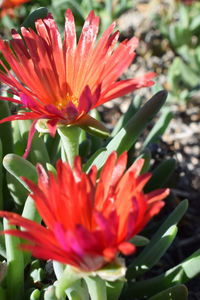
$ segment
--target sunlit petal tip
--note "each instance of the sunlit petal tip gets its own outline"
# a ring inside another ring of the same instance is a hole
[[[76,179],[80,180],[82,172],[81,171],[82,167],[81,166],[81,159],[78,155],[74,158],[73,171],[76,177]]]
[[[49,180],[48,181],[48,176],[43,166],[39,163],[37,163],[36,166],[37,171],[39,179],[39,180],[45,184],[48,184]]]
[[[150,208],[148,213],[149,219],[150,219],[159,213],[161,209],[165,206],[165,202],[163,201],[159,201],[157,202]]]
[[[143,158],[141,158],[136,161],[134,163],[129,169],[129,171],[133,172],[136,178],[139,176],[145,161]]]
[[[74,17],[71,10],[68,8],[66,11],[65,15],[66,21],[67,23],[64,25],[71,26],[72,23],[74,26]]]
[[[90,22],[95,18],[95,13],[93,9],[92,9],[88,15],[87,19],[86,20],[88,19]]]
[[[151,192],[146,195],[147,196],[147,200],[149,204],[150,204],[163,199],[167,197],[170,193],[170,189],[168,188],[164,189],[159,189]]]
[[[132,53],[137,47],[139,43],[139,39],[140,38],[134,37],[128,41],[127,44],[127,45],[130,49],[129,53]]]

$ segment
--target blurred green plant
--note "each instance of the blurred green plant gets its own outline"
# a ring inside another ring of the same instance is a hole
[[[121,16],[124,13],[135,5],[135,1],[131,0],[67,0],[45,0],[45,2],[42,0],[35,0],[15,8],[14,17],[10,17],[7,13],[3,18],[0,18],[0,27],[3,31],[2,34],[8,37],[9,33],[12,28],[18,28],[20,24],[22,24],[24,20],[28,15],[44,5],[52,12],[61,32],[64,26],[65,19],[64,18],[65,12],[67,8],[71,9],[74,15],[76,20],[76,24],[77,34],[80,35],[81,29],[85,19],[91,10],[92,10],[103,20],[100,25],[100,34],[115,20]]]
[[[173,50],[176,56],[169,68],[167,78],[170,92],[173,98],[184,100],[188,99],[200,90],[200,58],[199,54],[200,50],[200,3],[197,1],[190,5],[187,6],[181,3],[177,4],[176,3],[169,9],[167,8],[162,11],[160,15],[154,16],[158,27],[163,36],[168,39]]]
[[[51,0],[51,11],[52,11],[58,25],[60,25],[60,29],[62,30],[64,22],[64,18],[63,17],[67,7],[71,9],[75,17],[76,21],[77,34],[80,35],[82,26],[87,16],[91,10],[94,10],[95,14],[99,16],[101,20],[99,33],[104,32],[107,27],[122,14],[134,6],[134,0],[114,0],[116,1],[110,0]]]
[[[160,299],[165,300],[187,300],[187,289],[183,284],[200,273],[200,250],[198,250],[178,265],[158,276],[148,279],[144,279],[143,275],[157,265],[160,259],[171,245],[177,234],[178,229],[177,224],[186,212],[188,204],[186,200],[181,202],[165,220],[152,237],[136,236],[133,241],[137,246],[144,247],[139,254],[135,256],[127,266],[126,283],[119,281],[102,283],[98,276],[89,278],[84,282],[80,280],[70,287],[66,289],[58,282],[63,273],[63,265],[53,262],[54,268],[58,281],[47,276],[44,271],[44,264],[37,260],[32,260],[31,255],[20,251],[17,247],[21,242],[19,238],[0,235],[0,249],[1,261],[7,260],[7,271],[3,273],[0,291],[0,299],[5,300],[39,299],[52,300],[58,299],[56,292],[60,286],[62,292],[67,294],[68,299],[89,299],[89,296],[85,295],[85,285],[87,284],[91,299],[111,300],[118,299],[144,299],[155,300]],[[13,123],[11,131],[10,123],[6,123],[7,128],[2,130],[2,125],[0,131],[1,160],[3,160],[4,172],[0,169],[0,184],[6,186],[10,194],[4,189],[0,190],[0,206],[4,208],[9,205],[11,211],[20,213],[25,217],[40,223],[41,219],[38,214],[33,201],[28,194],[28,188],[21,179],[22,175],[37,183],[36,163],[39,162],[49,170],[53,171],[57,158],[62,156],[66,160],[68,151],[66,141],[62,139],[62,132],[59,132],[61,139],[57,136],[53,139],[45,134],[41,136],[35,135],[27,161],[20,156],[24,152],[27,142],[28,134],[31,125],[30,121],[17,120]],[[135,145],[140,135],[144,132],[163,106],[167,97],[167,91],[160,91],[142,106],[140,97],[133,101],[125,114],[121,117],[113,131],[110,139],[99,142],[97,138],[91,137],[81,130],[80,137],[76,142],[78,146],[69,151],[81,153],[84,163],[84,171],[88,172],[94,163],[99,172],[112,151],[116,150],[119,156],[125,150],[129,151],[131,163],[141,157],[145,158],[145,163],[142,172],[149,171],[151,156],[149,148],[150,144],[156,142],[165,131],[172,117],[171,112],[167,109],[163,110],[158,120],[149,133],[138,156],[135,153]],[[153,171],[153,175],[146,188],[148,192],[166,185],[167,180],[173,172],[176,164],[172,158],[163,162]],[[3,117],[11,114],[10,105],[4,105],[1,111]],[[11,226],[4,220],[0,225],[1,229],[7,229]],[[92,114],[97,120],[101,117],[95,109]],[[102,294],[104,298],[95,297],[96,293]],[[93,1],[82,1],[90,5]],[[111,3],[111,1],[107,1],[103,5]],[[67,298],[61,295],[60,299]],[[97,287],[102,289],[97,291]]]

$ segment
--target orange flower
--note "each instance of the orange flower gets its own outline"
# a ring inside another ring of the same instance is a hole
[[[14,17],[13,10],[13,8],[19,6],[24,3],[29,1],[31,0],[3,0],[2,3],[1,5],[0,3],[0,15],[2,18],[5,14],[9,14],[12,17]]]
[[[6,9],[11,8],[18,6],[19,6],[24,3],[29,1],[31,0],[4,0],[1,6],[2,9]]]
[[[169,189],[160,189],[147,194],[143,194],[143,187],[151,177],[150,173],[139,175],[143,166],[144,160],[140,159],[136,162],[125,172],[127,160],[127,153],[122,153],[117,162],[117,155],[114,151],[108,159],[101,173],[98,184],[96,183],[97,177],[97,171],[96,166],[93,166],[88,174],[82,173],[80,157],[76,157],[74,163],[74,170],[71,169],[68,163],[63,163],[60,159],[57,163],[57,178],[50,172],[46,173],[42,166],[38,164],[37,167],[39,179],[37,185],[26,179],[24,179],[32,192],[31,196],[34,200],[37,208],[47,228],[11,212],[0,212],[0,216],[8,219],[12,225],[23,227],[24,231],[16,230],[7,230],[2,233],[9,234],[28,240],[28,244],[22,244],[21,248],[32,252],[33,256],[46,260],[50,259],[58,261],[62,263],[71,265],[84,271],[90,271],[99,269],[106,264],[115,260],[118,250],[126,255],[133,253],[135,249],[134,245],[128,242],[133,236],[139,233],[150,219],[161,210],[164,204],[163,200],[169,193]]]
[[[2,62],[0,61],[8,73],[6,74],[0,71],[0,80],[6,84],[12,89],[12,93],[21,98],[18,100],[8,97],[0,97],[1,100],[5,100],[20,104],[29,111],[25,112],[3,119],[0,123],[13,120],[22,119],[32,119],[34,120],[30,135],[32,137],[35,129],[35,124],[38,119],[48,119],[47,125],[50,133],[54,137],[57,123],[70,124],[75,124],[87,122],[89,111],[94,108],[114,98],[122,96],[139,88],[153,85],[151,79],[156,75],[151,72],[137,78],[117,81],[120,75],[124,72],[134,59],[135,55],[135,49],[139,40],[135,37],[130,40],[125,40],[116,47],[117,42],[119,35],[118,31],[112,34],[116,23],[111,24],[100,39],[96,44],[96,40],[99,24],[99,18],[95,16],[93,10],[88,16],[83,27],[81,35],[77,46],[76,37],[76,31],[72,13],[69,8],[66,13],[65,32],[64,42],[62,42],[61,37],[55,22],[50,13],[47,18],[37,20],[35,24],[37,34],[31,29],[21,28],[22,36],[14,30],[12,32],[12,40],[8,43],[0,38],[0,49],[16,76],[9,72]]]

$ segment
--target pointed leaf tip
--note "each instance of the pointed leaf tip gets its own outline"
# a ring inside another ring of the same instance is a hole
[[[168,91],[166,90],[162,90],[158,92],[153,96],[165,97],[166,98],[168,94]]]
[[[43,19],[48,16],[48,9],[45,7],[40,7],[29,14],[20,27],[31,28],[34,30],[35,30],[35,22],[39,19]]]
[[[109,132],[103,124],[89,115],[86,115],[86,116],[80,119],[76,124],[77,125],[87,132],[95,136],[102,138],[107,138],[110,136]]]

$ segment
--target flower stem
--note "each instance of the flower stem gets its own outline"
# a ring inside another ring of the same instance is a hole
[[[57,279],[58,281],[61,277],[63,273],[65,268],[63,264],[56,261],[53,261],[53,268]]]
[[[73,167],[73,164],[74,158],[79,152],[79,141],[80,133],[81,131],[79,127],[75,126],[69,126],[71,127],[64,126],[66,127],[61,127],[57,129],[59,136],[60,134],[62,144],[64,148],[66,156],[66,158],[70,166]]]
[[[18,247],[20,243],[20,238],[9,235],[5,235],[6,252],[7,256],[7,262],[8,266],[6,278],[7,280],[7,292],[8,300],[19,300],[24,299],[24,264],[23,255],[22,251],[18,249]],[[15,227],[10,225],[6,219],[5,218],[3,222],[4,224],[4,230],[15,229]]]
[[[96,277],[86,277],[84,278],[86,282],[89,292],[91,299],[92,300],[107,300],[106,286],[106,282],[98,276],[94,276]]]
[[[41,218],[38,212],[33,199],[30,197],[32,196],[28,196],[27,200],[26,200],[22,214],[22,218],[23,217],[30,220],[34,221],[40,224],[41,222]],[[29,252],[25,252],[23,253],[24,259],[24,266],[26,266],[30,261],[31,257],[31,253]]]
[[[59,277],[56,286],[56,295],[58,299],[59,299],[65,295],[65,290],[72,286],[74,283],[80,279],[80,275],[79,274],[72,271],[71,271],[69,266],[66,266],[66,267],[61,276],[60,276],[59,272],[60,273],[58,269],[55,271],[57,271],[56,275]],[[54,263],[54,270],[60,266]]]
[[[3,172],[2,164],[3,156],[3,152],[2,143],[0,139],[0,208],[2,211],[3,207],[3,175],[4,177]]]
[[[89,295],[86,287],[84,286],[83,285],[84,282],[82,280],[78,280],[69,288],[64,291],[69,299],[70,300],[89,300]]]

